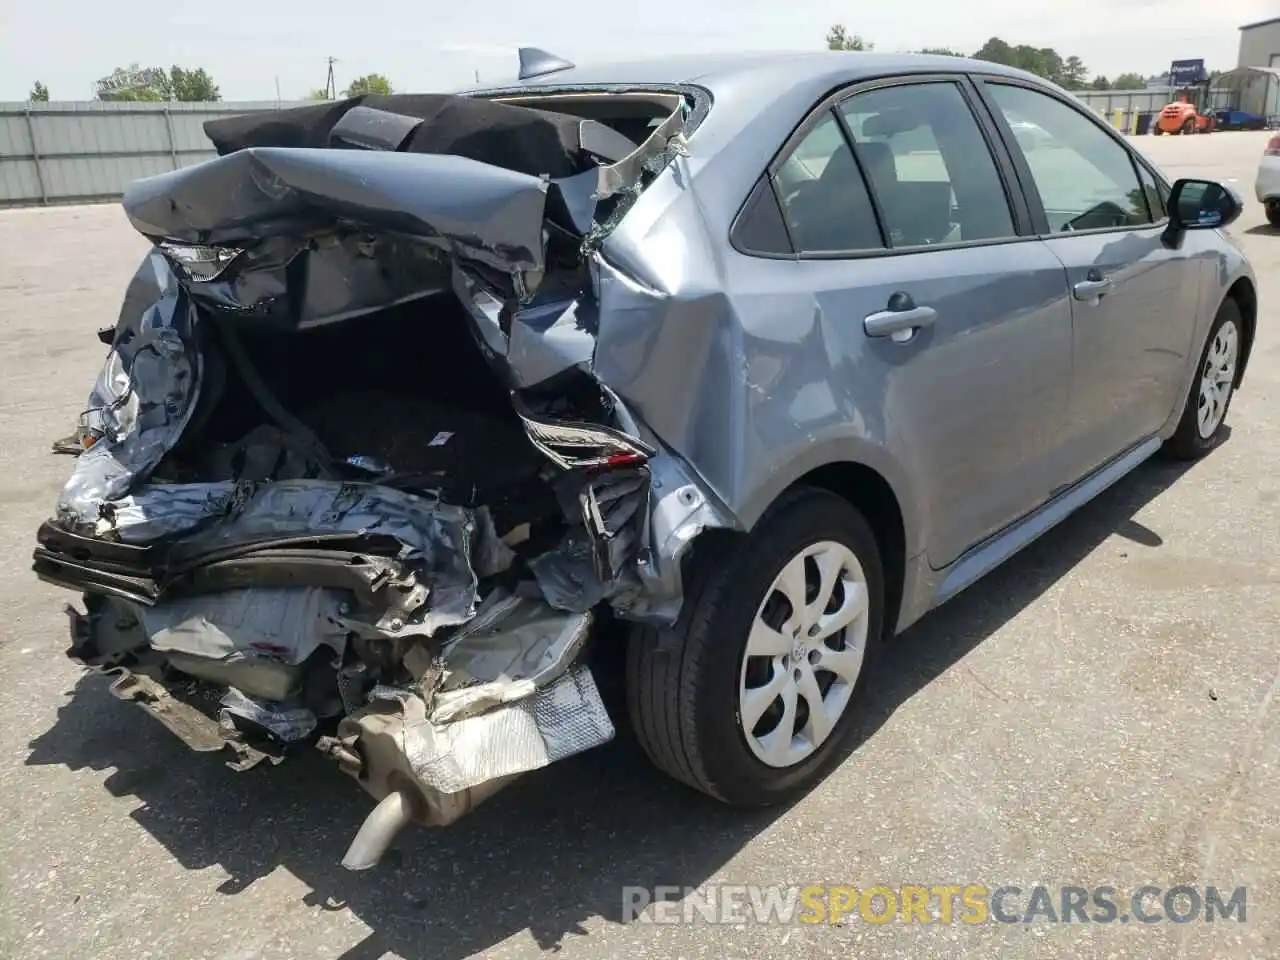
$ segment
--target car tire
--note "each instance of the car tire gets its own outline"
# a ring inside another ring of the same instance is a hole
[[[1196,123],[1193,118],[1186,120],[1181,128],[1181,133],[1185,135],[1190,135],[1196,133]]]
[[[1280,200],[1276,199],[1272,199],[1265,202],[1265,211],[1268,222],[1273,226],[1280,227]]]
[[[1177,429],[1166,445],[1167,453],[1178,460],[1195,460],[1203,457],[1220,445],[1226,434],[1226,418],[1239,376],[1239,364],[1243,355],[1245,330],[1239,307],[1233,299],[1226,299],[1219,309],[1202,350]]]
[[[628,708],[634,731],[649,759],[668,775],[728,804],[743,807],[764,807],[787,801],[819,782],[850,737],[876,653],[882,645],[885,588],[880,550],[869,524],[849,502],[824,490],[803,488],[784,496],[741,541],[706,542],[690,561],[681,613],[673,628],[637,627],[629,641],[627,679]],[[823,637],[821,623],[829,625],[857,609],[861,609],[840,632]],[[785,592],[804,587],[806,611],[798,617]],[[819,611],[820,570],[825,570],[832,601]],[[814,712],[805,693],[824,705],[821,713]]]

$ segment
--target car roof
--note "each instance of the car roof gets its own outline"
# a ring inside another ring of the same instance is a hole
[[[849,82],[881,76],[943,71],[976,72],[1023,78],[1043,83],[1042,79],[1025,72],[994,63],[966,58],[920,54],[810,50],[774,52],[748,51],[674,55],[619,62],[586,63],[569,69],[521,81],[512,77],[500,86],[557,87],[588,85],[697,84],[714,92],[731,88],[750,94],[752,88],[775,91],[787,87],[834,87]],[[472,90],[492,89],[500,85],[489,83]]]

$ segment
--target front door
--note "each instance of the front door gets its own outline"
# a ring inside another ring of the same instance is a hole
[[[1031,202],[1042,206],[1047,245],[1066,267],[1074,321],[1074,377],[1063,453],[1064,467],[1076,480],[1136,443],[1158,432],[1181,401],[1189,352],[1199,348],[1192,342],[1200,295],[1200,265],[1187,248],[1172,251],[1162,243],[1164,209],[1154,176],[1129,148],[1086,112],[1044,92],[988,78],[982,85],[995,109],[1014,128],[1034,125],[1043,133],[1033,141],[1015,136],[1013,149],[1024,160]]]

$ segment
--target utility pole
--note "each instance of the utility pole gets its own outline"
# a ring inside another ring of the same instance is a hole
[[[337,97],[336,84],[334,72],[334,64],[339,61],[334,57],[330,55],[327,59],[328,70],[325,91],[327,99],[336,100]]]

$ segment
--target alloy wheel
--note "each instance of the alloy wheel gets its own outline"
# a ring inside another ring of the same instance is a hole
[[[847,709],[865,657],[869,617],[868,585],[863,569],[852,549],[836,541],[821,541],[802,550],[783,566],[758,608],[745,649],[740,671],[739,708],[740,724],[748,746],[757,759],[771,767],[786,768],[804,761],[822,745]]]
[[[1220,326],[1214,336],[1206,355],[1200,380],[1197,411],[1197,427],[1201,439],[1207,439],[1215,433],[1223,421],[1235,382],[1239,350],[1239,333],[1235,322],[1227,321]]]

